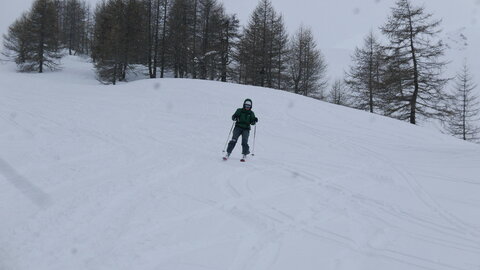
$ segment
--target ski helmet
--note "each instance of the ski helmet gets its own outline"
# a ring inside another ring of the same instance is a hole
[[[251,110],[252,106],[252,101],[251,99],[247,99],[244,101],[243,108],[247,109],[245,108],[250,108]]]

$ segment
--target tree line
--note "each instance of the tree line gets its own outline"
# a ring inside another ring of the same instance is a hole
[[[76,53],[89,54],[92,43],[92,35],[93,17],[90,11],[90,7],[84,1],[74,0],[35,0],[30,11],[25,13],[10,26],[7,34],[3,36],[4,40],[4,50],[3,54],[14,61],[18,66],[19,70],[25,72],[43,72],[45,67],[54,71],[59,68],[59,61],[63,55],[62,49],[67,49],[70,54]]]
[[[106,0],[98,4],[93,12],[84,0],[35,0],[32,9],[11,25],[8,34],[4,36],[4,42],[7,53],[18,65],[20,71],[34,71],[43,72],[44,67],[57,70],[62,55],[67,49],[69,54],[83,54],[91,57],[95,66],[98,80],[107,84],[115,84],[119,81],[126,81],[129,73],[145,68],[148,78],[168,77],[214,80],[260,86],[292,91],[296,93],[318,98],[327,85],[326,75],[327,65],[309,27],[302,26],[293,37],[289,37],[282,16],[276,12],[270,0],[260,0],[247,25],[241,29],[239,21],[235,15],[227,13],[223,5],[216,0]]]
[[[98,80],[107,84],[115,84],[119,81],[127,81],[129,73],[145,70],[145,75],[151,78],[168,77],[214,80],[281,89],[307,96],[399,119],[415,124],[420,120],[439,119],[445,124],[445,130],[466,140],[477,140],[480,130],[477,126],[479,105],[473,90],[476,86],[469,72],[467,63],[456,78],[455,91],[447,91],[448,82],[453,78],[445,78],[442,73],[447,64],[443,59],[446,48],[439,36],[441,21],[436,19],[422,7],[413,5],[411,0],[397,0],[386,23],[379,28],[386,41],[382,44],[372,31],[365,39],[362,47],[356,48],[352,58],[352,63],[344,78],[335,80],[332,84],[328,93],[327,64],[310,28],[302,25],[292,36],[287,33],[283,17],[274,8],[270,0],[261,0],[253,11],[247,24],[242,28],[236,15],[228,14],[222,4],[215,0],[105,0],[97,5],[94,10],[83,0],[35,0],[30,11],[24,14],[12,24],[4,38],[5,55],[16,62],[20,71],[33,72],[42,72],[45,67],[54,70],[59,68],[59,60],[65,53],[89,55],[94,64]]]
[[[386,23],[379,28],[387,41],[383,45],[372,31],[365,37],[363,47],[357,47],[352,57],[352,63],[343,81],[335,83],[333,92],[333,102],[402,120],[415,124],[420,120],[440,120],[448,133],[466,140],[478,141],[480,133],[479,103],[473,91],[476,86],[469,71],[467,62],[455,78],[445,78],[443,73],[448,63],[443,59],[446,47],[439,36],[441,20],[434,19],[432,14],[427,12],[425,7],[413,5],[411,0],[397,0]],[[449,82],[453,79],[454,83],[453,90]]]

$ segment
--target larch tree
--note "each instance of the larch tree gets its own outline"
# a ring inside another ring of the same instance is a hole
[[[350,96],[348,93],[347,89],[346,89],[344,80],[340,79],[338,79],[334,81],[334,82],[328,96],[328,101],[331,103],[338,105],[346,106],[350,106]]]
[[[213,80],[219,77],[217,75],[218,68],[219,54],[221,42],[220,38],[222,23],[225,14],[223,6],[218,4],[216,0],[199,0],[200,4],[199,9],[199,24],[200,30],[198,34],[198,40],[200,44],[198,44],[198,51],[197,55],[199,76],[200,79],[208,79]],[[196,65],[191,68],[197,70]]]
[[[469,70],[467,63],[464,63],[462,70],[457,75],[454,82],[455,86],[454,100],[452,113],[446,122],[446,128],[449,133],[464,140],[478,142],[480,138],[480,102],[474,91],[477,87]]]
[[[54,1],[50,0],[36,0],[29,12],[25,14],[10,27],[8,33],[4,37],[5,51],[4,55],[10,55],[17,64],[20,71],[29,72],[33,71],[42,73],[45,67],[51,70],[55,70],[59,68],[59,60],[62,56],[60,48],[60,44],[58,34],[59,32],[56,6]]]
[[[171,1],[169,0],[163,0],[162,9],[162,13],[163,15],[160,23],[161,25],[161,35],[160,48],[161,48],[159,53],[160,61],[159,59],[160,71],[160,77],[163,78],[165,73],[165,69],[167,64],[167,53],[168,49],[167,44],[167,32],[168,30],[167,25],[168,17],[168,13],[170,9]]]
[[[144,0],[145,14],[146,18],[144,19],[146,28],[146,42],[145,47],[147,55],[146,60],[146,66],[148,66],[149,76],[151,78],[157,78],[157,70],[160,65],[162,55],[162,51],[165,51],[165,45],[164,38],[166,34],[164,26],[167,18],[168,0]]]
[[[89,15],[89,8],[85,1],[75,0],[64,0],[63,8],[59,10],[59,14],[62,19],[62,23],[60,27],[61,41],[65,46],[68,50],[70,55],[74,53],[84,53],[88,52],[89,48],[84,46],[89,44],[85,42],[86,32],[88,31]]]
[[[95,15],[95,35],[93,47],[92,56],[95,60],[95,64],[99,80],[106,83],[116,83],[116,81],[125,81],[128,71],[134,68],[135,65],[143,64],[147,62],[146,57],[146,28],[144,20],[146,11],[143,4],[138,0],[110,0],[99,5]]]
[[[281,84],[283,69],[284,71],[286,62],[285,57],[287,53],[287,40],[283,18],[277,14],[269,0],[261,0],[251,16],[248,24],[244,29],[238,47],[238,53],[236,57],[238,64],[238,79],[240,83],[265,87],[274,87]]]
[[[239,31],[239,21],[235,15],[224,15],[223,20],[221,25],[220,36],[220,52],[219,50],[220,58],[220,80],[223,82],[227,82],[227,80],[232,80],[235,76],[234,68],[232,66],[234,59],[234,53],[240,36]]]
[[[120,77],[122,65],[121,64],[121,28],[118,22],[121,18],[121,11],[123,8],[123,4],[121,0],[105,2],[98,4],[95,13],[95,18],[94,41],[92,51],[92,57],[94,60],[98,80],[104,83],[116,84]]]
[[[169,65],[173,72],[175,78],[184,78],[189,76],[187,75],[193,71],[190,69],[193,53],[193,34],[191,34],[197,30],[194,28],[195,22],[195,18],[198,16],[194,16],[195,9],[194,0],[175,0],[172,4],[168,17],[168,36],[169,50],[167,56]]]
[[[29,61],[27,60],[32,58],[31,53],[31,48],[28,47],[29,43],[28,36],[29,18],[27,13],[24,13],[22,16],[9,26],[8,33],[3,35],[3,39],[4,51],[1,53],[9,59],[13,61],[20,67]]]
[[[363,110],[366,110],[372,113],[376,112],[378,113],[382,111],[382,76],[385,66],[385,54],[383,48],[372,31],[364,40],[363,48],[356,48],[352,57],[353,64],[351,65],[349,70],[346,74],[346,83],[349,88],[352,95],[352,105],[356,108]]]
[[[389,101],[389,107],[385,109],[387,115],[416,124],[418,116],[429,118],[438,118],[445,117],[449,112],[445,110],[448,99],[448,95],[444,92],[444,87],[448,80],[442,77],[442,70],[447,63],[439,60],[444,54],[445,46],[438,37],[441,20],[432,20],[432,14],[425,13],[425,7],[414,7],[410,0],[398,0],[387,22],[381,29],[388,39],[390,44],[385,47],[389,53],[387,60],[391,64],[395,64],[395,68],[390,68],[389,81],[397,87],[386,87],[389,89],[388,96],[383,98]]]
[[[320,99],[324,96],[323,93],[328,84],[326,72],[327,72],[327,65],[320,50],[318,49],[310,28],[306,28],[301,26],[296,33],[291,41],[290,47],[289,70],[290,89],[295,93]]]

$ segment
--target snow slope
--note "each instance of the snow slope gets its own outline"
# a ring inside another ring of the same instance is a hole
[[[15,73],[11,65],[0,65],[0,270],[74,270],[94,269],[217,270],[366,269],[394,269],[476,270],[480,269],[480,147],[405,123],[336,106],[281,91],[198,80],[144,80],[116,86],[97,85],[90,64],[74,58],[66,58],[65,71],[40,75]],[[240,151],[238,145],[230,161],[221,162],[222,148],[231,125],[230,116],[246,97],[253,98],[255,112],[260,120],[257,129],[256,156],[243,163],[239,163]]]

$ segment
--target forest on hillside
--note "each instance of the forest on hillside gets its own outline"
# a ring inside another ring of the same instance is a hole
[[[270,0],[261,0],[251,13],[249,21],[242,25],[235,14],[229,14],[218,0],[105,0],[93,8],[83,0],[35,0],[30,10],[21,15],[10,27],[8,33],[4,35],[4,56],[17,64],[19,72],[44,72],[44,68],[54,70],[60,69],[60,60],[66,54],[88,56],[94,64],[98,80],[106,84],[114,84],[127,81],[129,73],[140,73],[147,78],[172,77],[223,81],[278,89],[402,120],[414,124],[420,121],[437,120],[441,122],[445,131],[464,140],[478,141],[480,132],[479,121],[480,104],[474,92],[476,85],[466,60],[455,79],[446,77],[443,72],[448,64],[444,57],[447,48],[439,35],[442,29],[441,22],[423,6],[418,5],[412,0],[397,0],[384,24],[378,27],[383,36],[379,38],[373,32],[365,33],[364,43],[358,45],[351,57],[351,63],[343,78],[330,82],[327,75],[328,65],[309,26],[302,26],[293,33],[288,33],[284,23],[284,17],[276,11]]]

